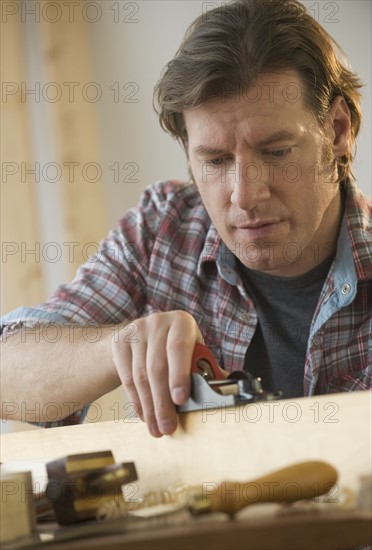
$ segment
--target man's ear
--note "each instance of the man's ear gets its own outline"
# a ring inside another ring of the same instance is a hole
[[[335,157],[341,157],[349,151],[351,123],[351,117],[349,108],[346,102],[342,96],[337,96],[332,102],[329,114],[331,129],[333,130],[332,149]]]

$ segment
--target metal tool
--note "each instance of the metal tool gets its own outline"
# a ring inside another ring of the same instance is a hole
[[[187,412],[211,408],[228,407],[260,401],[271,401],[281,398],[282,392],[271,393],[266,391],[262,388],[261,379],[253,377],[250,373],[243,371],[234,371],[230,374],[220,368],[214,356],[207,346],[197,343],[195,346],[192,358],[191,377],[191,393],[189,399],[182,405],[178,406],[178,412]]]
[[[66,525],[95,517],[97,509],[105,502],[114,498],[122,498],[121,486],[138,479],[134,462],[115,464],[111,450],[67,456],[50,462],[46,466],[49,480],[45,492],[35,496],[36,510],[39,519],[44,515],[53,512],[57,521],[61,525]]]

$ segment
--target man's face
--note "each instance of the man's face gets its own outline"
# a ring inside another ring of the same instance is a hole
[[[304,104],[301,80],[295,71],[288,70],[278,73],[260,75],[255,86],[240,96],[215,100],[183,113],[188,137],[188,155],[191,169],[205,207],[225,244],[249,268],[278,275],[293,276],[307,272],[333,253],[338,233],[342,210],[339,186],[336,182],[337,174],[330,159],[335,135],[332,120],[322,133],[313,114]]]

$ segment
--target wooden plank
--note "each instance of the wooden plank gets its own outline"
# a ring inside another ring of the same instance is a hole
[[[179,427],[174,435],[156,439],[149,435],[144,424],[134,419],[117,422],[113,421],[3,435],[1,439],[1,460],[6,463],[17,460],[54,459],[68,454],[106,450],[112,450],[117,462],[135,461],[140,482],[133,488],[138,495],[143,491],[167,487],[181,483],[189,484],[216,483],[229,479],[240,481],[249,480],[289,464],[305,460],[317,459],[329,461],[340,473],[339,484],[358,490],[360,475],[370,475],[372,467],[371,448],[371,392],[354,392],[247,405],[233,409],[207,410],[180,415]]]

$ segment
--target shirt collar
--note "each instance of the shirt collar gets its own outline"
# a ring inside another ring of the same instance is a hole
[[[199,257],[197,268],[197,275],[201,277],[208,262],[213,262],[217,267],[220,276],[232,285],[238,284],[238,276],[235,269],[236,261],[236,257],[223,242],[212,222],[208,230],[202,251]]]
[[[354,298],[356,294],[358,280],[353,257],[353,253],[349,235],[346,211],[341,224],[337,245],[337,252],[333,264],[334,268],[333,277],[333,287],[337,294],[338,302],[340,307],[343,307],[349,304]]]
[[[352,258],[354,263],[357,277],[361,280],[372,280],[372,243],[371,220],[372,212],[371,205],[366,197],[352,180],[348,180],[345,184],[346,195],[345,214],[349,240],[349,245],[351,249]],[[339,248],[341,248],[341,244],[339,240]]]

